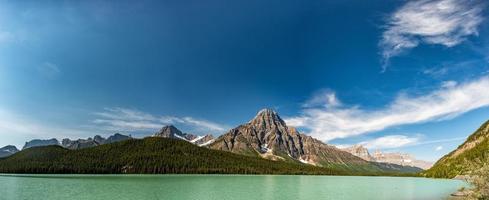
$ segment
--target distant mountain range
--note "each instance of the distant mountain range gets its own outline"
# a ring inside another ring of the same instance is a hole
[[[453,178],[460,175],[471,175],[477,170],[481,168],[489,163],[489,121],[487,121],[476,131],[471,135],[470,135],[466,141],[455,150],[446,155],[436,162],[433,167],[423,173],[426,177],[449,178]]]
[[[73,140],[67,139],[63,139],[61,145],[62,146],[66,148],[75,150],[76,149],[80,149],[98,146],[100,145],[113,143],[128,140],[133,138],[131,137],[117,133],[111,136],[110,136],[106,139],[98,135],[97,135],[93,138]]]
[[[65,148],[74,150],[76,149],[80,149],[98,146],[100,145],[123,141],[125,140],[132,139],[130,136],[123,135],[118,133],[110,136],[107,139],[97,135],[93,138],[81,139],[75,140],[71,140],[67,138],[63,139],[61,143],[55,138],[46,140],[36,139],[26,142],[22,150],[28,149],[28,148],[45,146],[56,145],[61,146]]]
[[[314,166],[314,173],[357,174],[419,172],[421,168],[389,163],[375,162],[363,159],[355,155],[322,142],[309,136],[299,133],[294,127],[288,127],[276,112],[270,109],[263,109],[249,122],[239,126],[216,138],[209,134],[201,136],[182,132],[172,125],[166,126],[149,138],[142,139],[134,139],[129,136],[116,134],[106,139],[98,135],[93,138],[73,140],[63,139],[60,144],[57,139],[43,140],[34,140],[27,142],[22,151],[0,161],[0,168],[8,171],[25,172],[38,170],[46,172],[42,169],[36,169],[35,163],[43,163],[43,167],[53,167],[54,163],[62,164],[65,168],[56,170],[79,173],[82,168],[72,169],[68,166],[87,166],[82,172],[93,173],[103,172],[118,173],[124,172],[145,173],[172,173],[207,171],[211,172],[217,169],[182,169],[177,167],[184,162],[182,156],[177,154],[182,153],[192,160],[198,160],[206,158],[196,158],[192,151],[201,151],[204,155],[214,157],[211,153],[219,152],[220,156],[224,155],[223,159],[228,159],[227,155],[236,155],[242,159],[260,163],[260,160],[270,160],[291,169],[300,166]],[[114,159],[122,163],[106,163],[97,159],[93,161],[82,159],[84,163],[78,160],[70,165],[64,162],[85,153],[79,152],[88,152],[95,157],[103,157],[109,161]],[[171,149],[174,154],[158,152],[162,149],[153,149],[151,144],[166,145],[175,144],[177,149]],[[100,161],[101,166],[117,167],[109,169],[89,169],[88,166],[95,165],[94,161]],[[123,162],[131,162],[124,164],[119,155],[129,151],[132,158]],[[15,163],[32,163],[28,170],[16,168]],[[153,151],[153,155],[149,152],[141,152],[143,157],[139,157],[132,151],[139,151],[140,148]],[[176,163],[173,167],[168,168],[164,160]],[[115,154],[100,155],[108,149]],[[148,166],[143,166],[136,161],[147,162]],[[268,170],[249,168],[250,171],[257,170],[263,172]],[[180,146],[185,143],[195,146],[197,150],[186,145]],[[316,168],[326,170],[326,172],[317,172]],[[150,156],[170,156],[167,158]],[[179,140],[184,142],[171,142],[174,140]],[[67,149],[76,151],[66,151],[61,149]],[[228,172],[236,172],[234,168]],[[223,172],[228,169],[218,169]],[[203,165],[202,168],[212,166]],[[181,147],[186,149],[178,151]],[[137,166],[137,170],[132,167]]]
[[[361,158],[367,161],[383,163],[388,163],[395,164],[403,166],[408,166],[417,167],[425,170],[430,168],[433,164],[433,163],[426,161],[416,159],[415,157],[409,154],[403,153],[388,153],[377,150],[371,155],[367,148],[366,148],[361,145],[354,145],[346,148],[341,149]]]

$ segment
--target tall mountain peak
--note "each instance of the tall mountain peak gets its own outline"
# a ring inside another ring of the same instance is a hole
[[[174,135],[183,136],[183,133],[178,129],[174,126],[172,125],[167,125],[162,128],[159,132],[154,135],[160,137],[165,137],[170,138],[177,137]]]
[[[287,160],[312,164],[315,165],[328,165],[332,163],[343,165],[344,164],[368,164],[367,161],[361,159],[346,152],[337,149],[309,136],[300,133],[292,127],[287,127],[286,124],[274,110],[270,109],[261,109],[258,113],[249,123],[243,124],[233,129],[216,139],[209,147],[213,149],[222,150],[252,156],[259,156],[267,159],[276,160]]]
[[[277,112],[273,111],[275,110],[270,109],[266,108],[268,109],[263,109],[259,111],[255,117],[249,122],[252,126],[258,129],[264,129],[269,130],[274,128],[278,128],[282,129],[286,128],[286,124],[285,123],[280,117]]]

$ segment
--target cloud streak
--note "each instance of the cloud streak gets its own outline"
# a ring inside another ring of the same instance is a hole
[[[436,121],[450,119],[469,111],[480,108],[485,107],[489,105],[489,77],[485,76],[475,80],[463,83],[459,83],[455,85],[443,86],[427,94],[418,96],[410,96],[406,94],[399,94],[396,99],[383,108],[372,110],[361,109],[359,106],[348,107],[344,106],[329,108],[320,107],[303,109],[301,116],[286,118],[287,125],[305,128],[311,135],[324,141],[329,141],[339,138],[344,138],[364,134],[371,132],[383,130],[390,127],[429,121]]]
[[[107,130],[116,131],[147,131],[159,129],[165,125],[173,124],[178,125],[188,126],[197,131],[220,132],[227,130],[227,127],[216,123],[204,120],[187,117],[158,116],[132,109],[122,108],[105,108],[104,111],[94,113],[98,118],[92,121],[96,124]]]
[[[46,62],[41,65],[37,67],[37,69],[42,76],[49,79],[53,79],[57,77],[61,74],[61,71],[58,66],[54,64],[49,62]]]
[[[428,145],[435,144],[442,144],[461,141],[465,141],[466,137],[460,137],[444,139],[436,140],[427,140],[423,141],[422,139],[423,135],[419,134],[414,135],[416,136],[398,135],[388,135],[373,139],[357,143],[357,145],[361,145],[369,149],[389,149],[405,147],[412,146]],[[345,148],[353,146],[352,144],[343,144],[339,145],[334,145],[340,148]],[[437,152],[442,149],[437,148]],[[444,147],[440,146],[436,146],[439,147]]]
[[[366,141],[359,143],[369,149],[380,149],[397,148],[415,144],[418,143],[419,139],[418,137],[410,137],[403,135],[388,135],[390,136],[385,136],[377,138],[372,140]]]
[[[386,27],[379,45],[382,50],[382,54],[384,61],[384,70],[388,63],[390,58],[398,55],[409,49],[416,47],[422,43],[442,45],[448,47],[452,47],[461,43],[469,36],[474,35],[478,35],[478,26],[483,21],[482,10],[485,5],[472,1],[448,0],[418,0],[416,1],[410,1],[397,10],[388,18]]]

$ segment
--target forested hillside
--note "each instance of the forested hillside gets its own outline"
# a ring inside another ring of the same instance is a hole
[[[452,178],[458,175],[471,175],[479,169],[485,166],[489,163],[489,121],[487,121],[462,144],[458,148],[447,155],[443,157],[431,168],[422,174],[429,177],[446,178]]]
[[[151,137],[151,138],[129,140],[111,144],[107,144],[85,149],[71,150],[56,146],[34,147],[25,150],[6,158],[0,159],[0,173],[91,173],[95,174],[106,173],[146,173],[150,174],[167,173],[198,173],[205,174],[209,173],[228,174],[303,174],[338,175],[397,175],[400,169],[392,166],[380,166],[375,170],[367,170],[360,168],[353,170],[346,170],[341,168],[327,167],[317,167],[305,164],[269,160],[261,158],[240,155],[228,152],[199,147],[183,140]]]
[[[0,160],[0,172],[5,173],[222,173],[227,174],[231,173],[242,174],[348,174],[347,172],[301,164],[286,163],[239,155],[232,153],[199,147],[181,140],[162,138],[147,138],[140,140],[131,140],[84,149],[76,150],[70,150],[57,146],[36,147],[24,150],[14,155]]]

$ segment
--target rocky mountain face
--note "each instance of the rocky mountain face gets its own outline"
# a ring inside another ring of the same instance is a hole
[[[12,145],[10,145],[0,148],[0,158],[7,157],[20,151],[16,148],[16,147]]]
[[[106,139],[104,141],[104,138],[99,136],[98,137],[96,136],[95,135],[94,140],[101,144],[108,144],[123,141],[128,140],[133,138],[130,136],[123,135],[118,133],[115,134],[110,136]]]
[[[61,145],[64,147],[68,149],[81,149],[85,148],[94,147],[99,145],[99,143],[95,142],[92,138],[84,139],[72,140],[65,138],[67,139],[63,139]]]
[[[416,159],[413,155],[408,154],[404,153],[385,153],[380,151],[376,151],[372,156],[374,162],[390,163],[405,166],[411,166],[418,167],[425,170],[430,168],[433,164],[433,163],[426,161]]]
[[[195,134],[184,133],[172,125],[167,125],[169,126],[164,126],[161,130],[153,135],[153,137],[171,138],[175,139],[179,139],[195,144],[199,146],[205,146],[212,142],[214,138],[211,134],[208,134],[203,136],[193,135]]]
[[[370,163],[347,152],[340,150],[333,146],[328,145],[307,135],[301,134],[293,127],[288,127],[276,112],[270,109],[263,109],[249,122],[233,129],[217,138],[209,147],[214,149],[252,156],[260,156],[264,158],[274,160],[297,161],[318,166],[322,166],[341,165],[345,166],[356,165],[368,165]]]
[[[448,178],[452,178],[461,175],[471,175],[477,170],[481,168],[489,162],[489,121],[487,121],[475,132],[467,138],[467,140],[456,149],[443,157],[434,164],[433,167],[426,171],[424,175],[429,177]]]
[[[108,144],[122,141],[131,139],[133,139],[129,136],[124,135],[117,133],[111,136],[110,136],[106,139],[98,135],[96,135],[93,139],[91,138],[85,139],[71,140],[67,138],[62,140],[62,142],[61,146],[62,146],[68,149],[80,149],[93,147],[105,144]]]
[[[375,160],[370,154],[367,148],[366,148],[361,145],[353,145],[353,146],[342,149],[343,150],[350,153],[367,161],[375,161]]]
[[[53,138],[53,139],[46,140],[36,139],[30,141],[25,143],[24,148],[23,146],[22,150],[33,147],[45,146],[54,145],[60,145],[59,141],[58,140]]]
[[[167,125],[169,126],[164,126],[160,131],[154,134],[154,137],[172,138],[177,139],[181,139],[189,141],[194,139],[198,136],[191,134],[184,133],[182,132],[174,126],[172,125]]]
[[[190,142],[199,146],[206,146],[210,144],[214,141],[214,139],[213,135],[209,134],[202,136],[198,136],[198,137],[190,141]]]
[[[354,145],[347,148],[341,149],[363,159],[367,161],[375,162],[380,163],[387,163],[399,165],[404,166],[408,166],[417,167],[423,169],[428,169],[434,164],[427,161],[418,160],[413,156],[409,154],[403,153],[385,153],[378,150],[371,154],[369,153],[368,149],[360,145]]]

